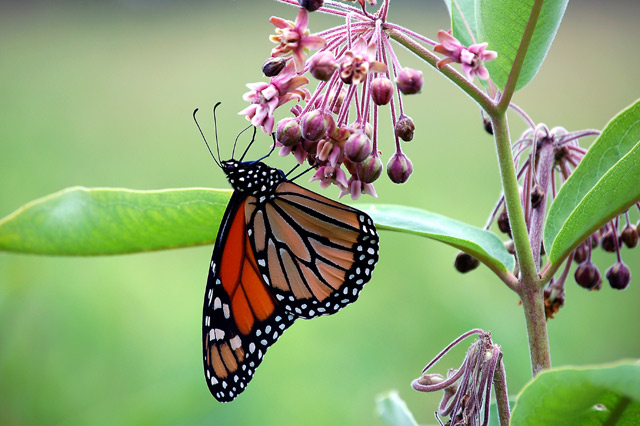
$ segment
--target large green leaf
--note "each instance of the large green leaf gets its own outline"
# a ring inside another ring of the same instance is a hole
[[[579,425],[583,426],[600,425],[640,425],[640,365],[638,361],[604,366],[580,367],[569,367],[543,371],[524,388],[518,397],[511,419],[511,426],[532,425]]]
[[[498,58],[486,64],[492,79],[500,89],[504,89],[523,34],[530,15],[534,0],[521,0],[517,1],[503,0],[475,0],[478,42],[489,42],[488,49],[498,52]],[[554,39],[569,0],[544,0],[540,15],[515,89],[520,89],[524,87],[534,78],[542,64]]]
[[[506,250],[502,242],[496,234],[441,215],[417,208],[391,205],[360,205],[359,207],[371,216],[379,230],[389,230],[412,233],[440,241],[460,249],[470,254],[497,272],[511,271],[515,263],[514,257]]]
[[[562,259],[582,241],[609,220],[628,208],[640,199],[640,100],[633,105],[620,113],[607,125],[600,136],[594,143],[576,169],[560,190],[549,211],[544,232],[545,247],[551,247],[549,257],[551,263]]]
[[[390,391],[389,393],[376,397],[376,407],[378,415],[390,426],[419,426],[404,400],[401,399],[396,391]]]
[[[27,253],[61,255],[95,255],[128,253],[209,244],[214,241],[231,191],[199,188],[152,191],[73,187],[31,202],[0,221],[0,250]],[[372,216],[378,228],[411,233],[435,239],[464,250],[497,271],[503,272],[514,268],[514,260],[495,234],[446,217],[415,208],[386,205],[367,205],[364,210]]]
[[[227,202],[232,192],[228,190],[198,189],[175,189],[152,191],[138,191],[126,189],[117,189],[72,187],[31,202],[0,221],[0,250],[29,253],[56,255],[98,255],[128,253],[207,244],[214,242]]]

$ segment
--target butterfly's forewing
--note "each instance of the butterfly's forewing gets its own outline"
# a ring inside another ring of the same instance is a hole
[[[274,193],[265,202],[257,203],[255,198],[249,196],[246,212],[246,219],[252,231],[250,238],[260,272],[271,293],[286,311],[302,318],[310,318],[334,313],[356,300],[363,286],[370,280],[373,269],[378,259],[378,236],[371,218],[365,213],[312,192],[290,182],[283,182],[278,185]]]
[[[235,191],[226,210],[214,249],[209,271],[203,311],[203,351],[205,375],[210,390],[216,399],[222,402],[229,402],[245,389],[266,351],[295,320],[294,316],[283,309],[276,300],[263,280],[250,244],[245,219],[246,196]]]

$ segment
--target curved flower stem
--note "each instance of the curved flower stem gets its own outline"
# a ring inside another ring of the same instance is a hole
[[[508,426],[510,422],[510,411],[507,387],[506,376],[504,365],[502,361],[502,357],[501,356],[494,374],[494,386],[496,398],[499,419],[501,426]]]
[[[466,93],[482,107],[488,115],[495,115],[496,111],[495,104],[492,99],[488,96],[465,77],[450,66],[446,65],[440,69],[440,72],[446,76],[450,80]],[[429,50],[398,30],[386,27],[388,33],[391,38],[428,63],[435,68],[440,58]]]
[[[543,4],[543,0],[535,0],[531,12],[529,19],[526,26],[515,58],[505,87],[497,106],[497,111],[500,113],[504,113],[507,109],[515,91],[518,79],[538,20],[541,10]]]

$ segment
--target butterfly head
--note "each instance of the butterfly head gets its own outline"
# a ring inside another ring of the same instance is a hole
[[[285,174],[281,170],[271,167],[260,161],[251,161],[243,162],[232,159],[221,162],[221,166],[229,181],[235,191],[241,192],[253,195],[268,195],[273,194],[277,186],[286,180]]]

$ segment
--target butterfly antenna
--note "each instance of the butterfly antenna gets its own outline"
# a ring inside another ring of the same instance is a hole
[[[241,163],[248,152],[255,140],[256,131],[257,131],[256,127],[254,126],[250,126],[253,127],[253,132],[252,137],[250,142],[243,153],[239,160]],[[259,161],[261,160],[256,160]]]
[[[272,133],[273,143],[273,144],[269,152],[264,156],[255,161],[257,162],[261,161],[266,158],[267,158],[272,154],[275,149],[276,145],[276,138],[275,133]],[[254,134],[255,136],[255,131]]]
[[[287,177],[297,169],[301,165],[299,164],[298,164],[294,166],[290,171],[285,174],[285,177]]]
[[[218,158],[219,163],[222,163],[221,159],[219,147],[219,143],[217,129],[216,109],[221,103],[222,102],[218,102],[214,105],[213,109],[214,127],[214,131],[215,135]]]
[[[245,128],[237,135],[235,140],[234,143],[232,154],[232,158],[234,157],[235,153],[235,149],[237,145],[238,140],[241,135],[250,128],[254,126],[250,124]],[[249,145],[249,146],[241,158],[240,162],[242,159],[251,145]],[[254,128],[254,136],[255,134],[255,126]]]
[[[305,174],[314,169],[314,166],[311,166],[302,172],[298,174],[292,178],[288,178],[288,173],[287,175],[287,179],[290,181],[292,181],[300,177]]]
[[[200,126],[196,118],[196,114],[198,110],[198,108],[196,108],[193,113],[193,118],[197,126],[206,145],[215,163],[220,167],[222,167],[219,161],[214,155],[212,151]]]

